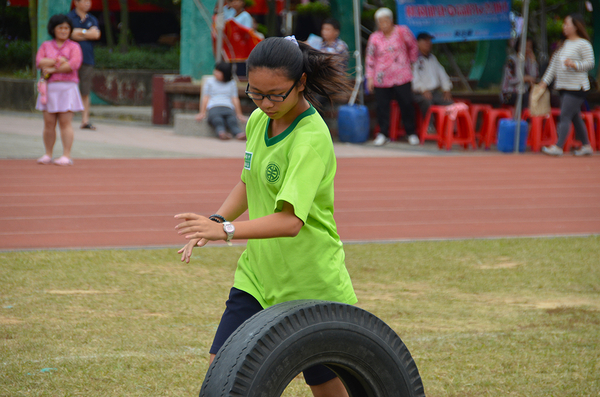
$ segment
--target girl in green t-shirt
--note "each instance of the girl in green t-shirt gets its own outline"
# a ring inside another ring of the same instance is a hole
[[[339,56],[320,52],[303,43],[299,43],[292,37],[269,38],[257,44],[247,60],[248,82],[246,93],[258,107],[250,117],[246,128],[247,142],[241,178],[219,209],[217,214],[207,217],[191,213],[179,214],[174,217],[184,221],[175,228],[190,241],[180,251],[182,261],[189,262],[193,248],[217,240],[248,239],[247,248],[239,259],[232,290],[210,351],[211,361],[230,334],[247,319],[262,309],[282,302],[299,299],[318,299],[353,304],[357,301],[345,263],[344,250],[338,234],[334,218],[334,182],[336,163],[331,136],[325,123],[312,105],[318,95],[333,99],[345,96],[351,87],[344,70],[344,60]],[[334,373],[321,364],[304,370],[304,378],[315,396],[348,396],[344,386]],[[246,211],[250,220],[230,223]]]

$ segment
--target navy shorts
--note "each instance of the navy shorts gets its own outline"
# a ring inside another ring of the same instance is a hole
[[[259,302],[251,295],[245,292],[235,288],[231,288],[229,298],[226,303],[226,307],[217,330],[213,343],[210,349],[210,354],[216,354],[227,339],[238,327],[248,319],[263,309]],[[311,386],[320,385],[337,377],[333,371],[323,365],[317,365],[304,370],[303,372],[306,383]]]

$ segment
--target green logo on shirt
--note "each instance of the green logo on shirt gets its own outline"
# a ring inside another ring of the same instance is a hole
[[[244,169],[249,170],[251,169],[251,166],[252,152],[245,152],[244,165]]]
[[[280,170],[278,165],[274,163],[269,163],[266,168],[266,178],[269,183],[273,183],[277,182],[280,177]]]

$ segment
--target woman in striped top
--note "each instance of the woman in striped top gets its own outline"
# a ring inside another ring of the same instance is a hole
[[[590,155],[594,152],[589,142],[587,131],[581,116],[581,107],[590,88],[588,73],[594,66],[594,55],[590,39],[585,29],[583,17],[579,14],[571,14],[564,19],[563,26],[563,32],[566,38],[563,44],[555,53],[546,72],[543,77],[540,85],[545,88],[554,80],[556,89],[560,92],[561,100],[561,107],[560,120],[558,126],[558,140],[556,144],[542,149],[545,154],[559,156],[563,154],[563,147],[568,136],[571,122],[574,124],[576,138],[583,143],[582,149],[574,151],[576,156]]]

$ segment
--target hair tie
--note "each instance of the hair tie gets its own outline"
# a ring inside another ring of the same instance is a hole
[[[299,48],[299,45],[295,37],[295,35],[292,35],[284,37],[285,40],[288,40],[292,42],[298,46]]]

